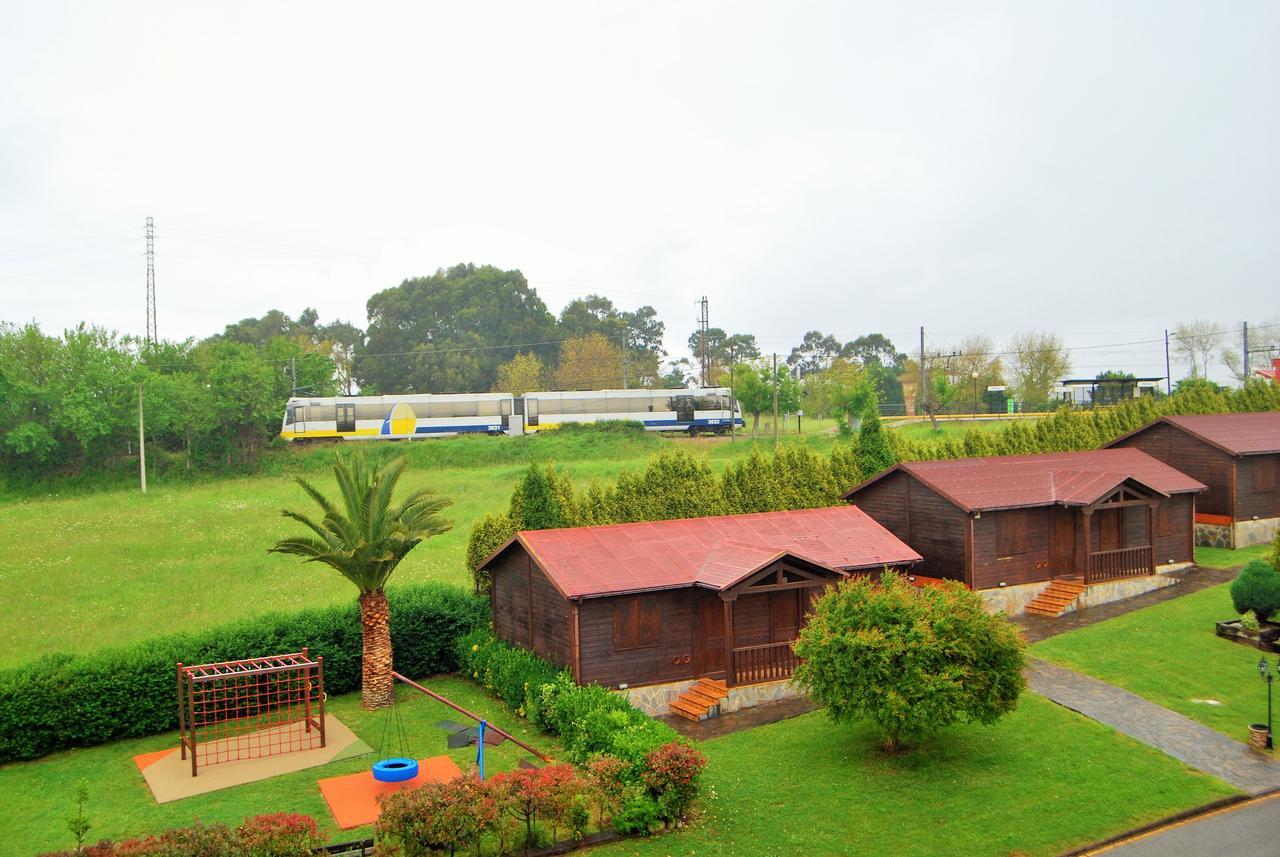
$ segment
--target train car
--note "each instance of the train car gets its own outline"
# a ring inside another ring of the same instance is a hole
[[[660,389],[548,392],[531,392],[524,395],[523,420],[526,431],[534,431],[567,423],[588,423],[611,420],[624,420],[641,422],[647,430],[728,433],[732,427],[744,425],[738,403],[731,397],[729,388]]]
[[[289,399],[282,424],[281,437],[289,441],[321,439],[363,440],[424,438],[473,433],[518,435],[564,424],[622,420],[641,422],[648,431],[725,432],[744,424],[740,409],[727,388],[701,389],[531,392],[520,398],[504,393],[386,395]]]
[[[508,430],[516,402],[513,396],[503,393],[478,393],[474,394],[419,394],[314,398],[289,398],[280,435],[286,440],[338,439],[351,440],[402,439],[475,433],[500,434]]]

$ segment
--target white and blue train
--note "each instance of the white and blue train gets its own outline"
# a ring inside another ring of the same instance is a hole
[[[518,435],[572,423],[591,423],[610,420],[642,422],[646,430],[697,433],[705,432],[724,433],[744,424],[741,411],[728,388],[650,389],[555,392],[530,392],[520,397],[502,393],[384,395],[289,399],[280,434],[286,440],[332,439],[408,439],[474,433]]]

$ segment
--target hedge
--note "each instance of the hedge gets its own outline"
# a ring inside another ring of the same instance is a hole
[[[85,655],[50,655],[25,665],[0,671],[0,763],[35,758],[65,748],[90,746],[163,732],[177,727],[175,663],[193,664],[293,652],[308,646],[312,655],[325,657],[325,690],[331,694],[347,693],[360,688],[361,627],[354,597],[349,605],[265,615],[197,633],[165,636]],[[488,622],[487,603],[457,587],[429,584],[388,589],[397,670],[416,677],[457,669],[456,639]]]
[[[525,650],[513,647],[497,639],[489,628],[482,628],[458,639],[459,660],[465,673],[501,699],[519,715],[527,717],[543,730],[561,737],[569,760],[580,765],[602,754],[617,758],[628,764],[630,780],[639,777],[646,754],[661,746],[682,740],[673,728],[639,711],[624,697],[598,686],[578,686],[569,674]]]

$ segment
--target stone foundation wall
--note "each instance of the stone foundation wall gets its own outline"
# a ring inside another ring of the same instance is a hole
[[[1009,616],[1014,616],[1022,614],[1029,603],[1049,586],[1049,581],[1031,583],[993,589],[983,590],[979,593],[984,600],[987,610],[992,613],[997,613],[1002,611]]]
[[[728,695],[720,704],[720,714],[726,714],[765,703],[801,696],[800,692],[787,679],[730,688]],[[624,689],[617,692],[625,696],[637,708],[651,716],[664,716],[670,714],[669,704],[697,682],[688,680],[679,682]]]
[[[1202,547],[1229,548],[1233,547],[1233,536],[1232,527],[1228,525],[1198,523],[1194,523],[1195,544]]]
[[[1121,600],[1129,598],[1172,585],[1179,582],[1165,573],[1156,574],[1089,585],[1077,600],[1075,605],[1069,608],[1066,612]]]
[[[1277,531],[1280,527],[1280,518],[1269,518],[1243,521],[1237,521],[1234,525],[1234,547],[1238,549],[1252,545],[1268,543],[1273,541]]]

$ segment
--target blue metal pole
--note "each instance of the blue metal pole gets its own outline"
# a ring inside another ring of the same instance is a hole
[[[479,772],[479,776],[482,781],[485,779],[484,765],[485,732],[487,723],[485,720],[481,720],[478,727],[477,754],[477,761]]]

